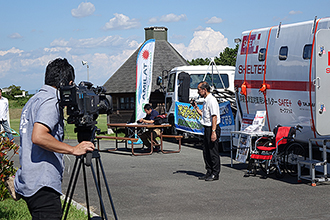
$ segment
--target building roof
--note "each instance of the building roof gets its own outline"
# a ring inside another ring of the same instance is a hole
[[[159,40],[155,39],[155,46],[153,66],[152,88],[152,92],[160,88],[156,84],[157,77],[162,75],[160,74],[165,70],[170,70],[175,67],[189,65],[187,61],[178,53],[168,41],[164,40]],[[140,48],[138,48],[126,61],[107,81],[104,85],[108,93],[136,93],[136,66],[137,56]]]

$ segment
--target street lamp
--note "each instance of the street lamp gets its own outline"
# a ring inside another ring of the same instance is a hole
[[[87,61],[82,61],[82,65],[87,65],[87,81],[89,81],[89,66]]]

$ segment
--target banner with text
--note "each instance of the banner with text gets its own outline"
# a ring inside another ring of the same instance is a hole
[[[136,76],[136,115],[135,119],[137,120],[141,118],[144,118],[146,114],[144,111],[144,105],[148,103],[149,103],[149,99],[151,91],[152,83],[153,60],[154,55],[155,39],[151,39],[147,41],[141,46],[141,47],[138,53],[137,59]]]
[[[174,115],[175,117],[175,125],[177,129],[188,132],[200,135],[204,135],[204,127],[200,123],[201,117],[193,107],[188,103],[176,102]],[[219,103],[221,122],[220,121],[221,132],[221,136],[230,136],[230,131],[234,131],[234,119],[231,107],[229,102]],[[199,108],[202,109],[203,105],[198,105]]]

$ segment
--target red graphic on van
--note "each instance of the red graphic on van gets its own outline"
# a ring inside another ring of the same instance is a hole
[[[243,36],[241,50],[240,54],[242,55],[246,54],[248,47],[248,54],[254,54],[258,53],[259,45],[259,41],[261,37],[261,33],[257,34],[251,34],[249,40],[249,35]]]

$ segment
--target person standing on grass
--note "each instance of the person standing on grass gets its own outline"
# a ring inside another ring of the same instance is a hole
[[[2,90],[0,87],[0,124],[4,129],[10,141],[14,141],[12,140],[14,139],[12,134],[11,131],[7,117],[9,109],[8,100],[8,99],[2,96]]]
[[[66,59],[59,58],[50,62],[46,68],[45,77],[45,85],[27,102],[22,111],[20,125],[20,148],[19,157],[21,166],[16,173],[14,183],[16,193],[26,201],[33,220],[60,220],[62,217],[62,210],[60,197],[64,166],[63,154],[80,155],[86,154],[86,151],[94,151],[94,144],[88,141],[84,141],[75,146],[71,146],[63,142],[64,134],[64,123],[63,110],[59,105],[59,90],[60,86],[69,85],[73,83],[75,77],[73,68]]]

